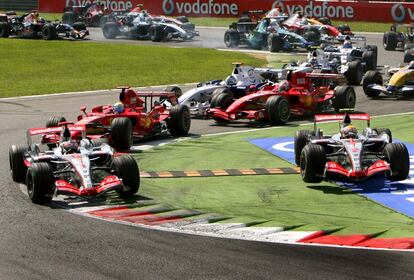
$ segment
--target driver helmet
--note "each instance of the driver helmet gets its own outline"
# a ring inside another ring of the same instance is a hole
[[[88,150],[92,148],[92,144],[90,140],[88,139],[82,139],[80,142],[80,146],[83,148]]]
[[[119,114],[123,113],[125,109],[123,103],[119,102],[116,102],[113,106],[113,110],[114,112]]]
[[[318,59],[316,57],[312,57],[309,62],[311,66],[315,66],[318,65]]]
[[[343,48],[352,48],[352,44],[351,39],[349,36],[346,36],[344,41]]]
[[[412,69],[410,70],[414,69],[414,61],[411,61],[409,64],[408,69]]]
[[[67,154],[71,153],[75,153],[77,152],[79,147],[78,143],[74,140],[70,140],[61,143],[62,153]]]
[[[281,81],[283,82],[279,83],[278,91],[281,92],[288,91],[290,88],[290,83],[287,81]]]
[[[356,127],[350,124],[346,126],[341,129],[341,138],[358,138],[358,131]]]

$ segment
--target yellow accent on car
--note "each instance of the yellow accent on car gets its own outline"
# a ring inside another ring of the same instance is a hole
[[[410,69],[408,69],[408,66],[402,68],[392,76],[389,82],[389,85],[392,86],[399,87],[409,83],[410,81],[414,81],[414,70]]]

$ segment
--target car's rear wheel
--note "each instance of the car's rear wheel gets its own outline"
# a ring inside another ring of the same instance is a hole
[[[350,85],[360,85],[361,82],[363,77],[363,70],[361,64],[361,63],[358,59],[357,61],[353,61],[348,64],[348,69],[346,73],[346,77]]]
[[[402,143],[388,143],[384,148],[384,153],[390,165],[390,172],[386,177],[391,181],[399,181],[404,180],[408,177],[409,173],[410,163],[409,158],[409,154],[406,146]]]
[[[119,157],[115,157],[112,162],[112,168],[117,176],[122,180],[124,187],[118,191],[119,195],[123,198],[127,198],[132,196],[139,191],[140,183],[140,176],[138,164],[132,156],[128,155],[124,155]]]
[[[395,50],[397,46],[398,42],[397,37],[397,33],[394,31],[387,31],[389,32],[385,32],[383,36],[383,45],[386,50]]]
[[[224,37],[224,41],[225,45],[229,48],[233,48],[237,47],[240,43],[240,36],[237,30],[226,30]]]
[[[78,18],[76,14],[74,12],[70,11],[65,11],[62,17],[62,22],[65,24],[73,25],[77,20]]]
[[[150,40],[154,42],[160,42],[164,40],[166,34],[165,34],[163,26],[159,25],[151,25],[148,32]]]
[[[119,29],[117,23],[113,22],[108,22],[104,24],[102,28],[103,34],[106,39],[112,39],[116,38],[119,34]]]
[[[323,179],[326,162],[326,154],[324,149],[321,145],[309,144],[303,148],[301,153],[300,162],[300,170],[301,176],[304,182],[311,183],[320,183]]]
[[[115,148],[122,150],[128,150],[133,144],[133,126],[131,120],[127,118],[123,117],[114,118],[111,124],[111,132],[112,142]]]
[[[62,122],[66,122],[66,121],[65,117],[61,116],[54,116],[50,117],[46,123],[46,127],[56,127]]]
[[[183,136],[187,135],[190,129],[191,125],[191,117],[190,112],[188,107],[184,105],[179,104],[172,107],[171,108],[169,114],[170,112],[169,118],[166,120],[168,129],[171,135],[176,136]]]
[[[86,30],[86,25],[82,22],[75,22],[72,27],[77,31],[80,31],[78,32]]]
[[[9,160],[10,170],[12,177],[15,182],[24,182],[25,180],[27,170],[27,166],[24,164],[24,160],[25,154],[28,150],[28,149],[27,145],[17,144],[19,145],[12,145],[9,150]]]
[[[46,203],[51,201],[54,193],[55,185],[55,179],[52,168],[50,164],[45,162],[39,162],[33,164],[28,168],[26,178],[26,182],[28,194],[32,202],[37,204]]]
[[[289,101],[284,97],[282,96],[270,96],[267,100],[265,106],[266,107],[266,111],[268,115],[270,123],[274,125],[278,124],[282,124],[286,123],[289,119],[291,114]]]
[[[388,136],[389,142],[390,143],[392,143],[393,139],[392,137],[392,133],[390,129],[386,128],[378,128],[374,129],[380,137],[381,136],[385,134]]]
[[[356,101],[356,95],[354,90],[353,87],[349,86],[339,86],[335,88],[335,96],[333,100],[333,106],[335,111],[338,112],[342,109],[353,108],[355,107]]]
[[[373,97],[377,97],[380,93],[379,91],[371,89],[369,86],[370,85],[375,84],[379,85],[383,85],[383,80],[382,76],[380,72],[371,70],[371,71],[366,72],[363,78],[362,85],[363,83],[363,89],[366,96],[373,98]]]
[[[10,27],[9,23],[5,22],[0,22],[0,37],[2,38],[6,38],[10,36]]]
[[[364,52],[363,51],[362,60],[365,64],[364,71],[375,70],[376,70],[377,64],[377,58],[374,52],[370,50],[368,50]]]
[[[312,135],[314,135],[314,132],[309,130],[298,130],[300,131],[296,131],[296,133],[294,137],[294,147],[295,161],[296,165],[300,166],[300,161],[301,153],[303,149],[306,145],[308,141],[308,138]]]
[[[270,52],[279,52],[283,47],[283,41],[281,37],[277,34],[272,34],[274,33],[270,34],[269,33],[268,40],[268,47]]]
[[[55,28],[54,24],[49,23],[44,26],[43,25],[42,32],[43,39],[48,40],[53,40],[57,39],[57,35],[56,26]]]

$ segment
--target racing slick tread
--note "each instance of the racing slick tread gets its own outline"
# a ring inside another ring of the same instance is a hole
[[[176,136],[182,136],[187,135],[190,129],[191,125],[191,117],[190,112],[187,106],[178,104],[170,108],[170,117],[166,120],[167,124],[167,126],[171,135]]]
[[[379,94],[379,92],[368,88],[368,85],[373,84],[383,85],[383,79],[381,73],[377,71],[372,70],[365,72],[362,83],[363,83],[363,90],[366,95],[367,96],[373,98],[373,97],[377,97]]]
[[[356,99],[356,95],[354,90],[353,87],[349,86],[339,86],[335,88],[335,97],[333,101],[333,106],[336,112],[338,112],[342,109],[353,108],[355,107]]]
[[[403,143],[388,143],[384,148],[384,153],[388,160],[390,165],[391,173],[387,176],[390,181],[397,181],[404,180],[408,177],[409,173],[410,166],[409,155],[407,148]]]
[[[0,22],[0,37],[2,38],[6,38],[10,36],[10,27],[9,23],[5,22]]]
[[[117,23],[113,22],[106,22],[103,26],[102,28],[103,34],[106,39],[113,39],[117,36],[119,31]]]
[[[40,204],[50,202],[52,198],[54,192],[55,184],[55,179],[52,168],[49,163],[43,162],[33,163],[28,169],[26,179],[26,183],[28,190],[29,197],[33,203]]]
[[[49,23],[42,27],[42,33],[43,39],[48,40],[53,40],[57,39],[57,33],[55,25],[51,23]]]
[[[300,161],[301,153],[303,149],[306,145],[308,141],[308,136],[313,135],[314,135],[314,132],[309,130],[298,130],[300,131],[296,131],[296,133],[294,137],[294,144],[295,162],[298,167],[300,165]]]
[[[27,167],[24,163],[24,153],[28,150],[26,145],[19,144],[17,145],[12,145],[9,150],[9,159],[10,169],[12,177],[15,182],[24,182],[26,178]]]
[[[66,118],[62,116],[53,116],[51,117],[50,117],[48,121],[46,123],[46,127],[56,127],[58,126],[60,122],[66,122]]]
[[[271,124],[283,124],[287,122],[289,120],[290,116],[290,105],[287,99],[282,96],[272,96],[267,99],[265,106],[266,106],[266,110],[268,114],[269,120]],[[283,111],[285,110],[286,112]]]
[[[300,161],[300,170],[303,181],[307,183],[319,183],[323,180],[323,176],[324,170],[326,163],[326,154],[324,149],[321,145],[313,144],[307,144],[302,151]]]
[[[115,157],[112,163],[112,167],[115,171],[117,176],[122,179],[124,185],[124,189],[119,190],[117,191],[122,198],[127,198],[133,195],[138,192],[140,185],[140,177],[139,168],[137,163],[133,157],[129,155],[123,155],[119,157]]]
[[[133,143],[133,129],[131,120],[127,118],[123,117],[118,117],[113,120],[111,124],[111,131],[112,141],[115,147],[122,150],[129,150]]]

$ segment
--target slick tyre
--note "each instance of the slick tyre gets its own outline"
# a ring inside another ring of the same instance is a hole
[[[378,136],[381,136],[385,134],[388,136],[389,142],[390,143],[392,143],[393,139],[392,137],[392,133],[390,129],[386,128],[375,128],[377,129],[373,129],[377,132]]]
[[[82,22],[75,22],[72,27],[77,31],[82,31],[86,30],[86,25]]]
[[[7,22],[0,22],[0,37],[2,38],[6,38],[10,36],[10,24]]]
[[[387,31],[389,32],[385,32],[383,36],[383,45],[385,50],[395,50],[397,46],[398,42],[397,37],[397,33],[394,31]]]
[[[106,39],[112,39],[116,38],[119,34],[119,29],[117,23],[113,22],[108,22],[104,24],[102,28],[103,34]]]
[[[78,19],[78,18],[74,12],[70,11],[65,11],[62,17],[62,23],[70,25],[73,25]]]
[[[167,123],[167,127],[169,131],[172,136],[183,136],[187,135],[190,129],[191,125],[191,117],[189,109],[187,106],[178,104],[170,108],[170,115],[168,119],[166,121]]]
[[[46,123],[46,126],[47,128],[52,127],[56,127],[60,125],[58,124],[62,122],[66,122],[66,121],[65,117],[61,116],[54,116],[50,117]]]
[[[279,35],[271,33],[268,37],[268,47],[270,52],[278,52],[282,50],[283,46],[283,41],[281,37]]]
[[[48,23],[49,24],[44,25],[42,29],[42,35],[44,40],[53,40],[57,39],[57,35],[56,26],[55,28],[54,24]]]
[[[132,145],[133,145],[133,126],[131,120],[127,118],[123,117],[118,117],[113,120],[111,124],[111,134],[112,142],[115,148],[122,150],[129,150]]]
[[[350,85],[360,85],[361,82],[363,77],[363,71],[361,63],[359,60],[355,60],[357,61],[353,61],[348,64],[348,69],[346,73],[346,77]]]
[[[335,96],[333,100],[333,105],[335,112],[339,112],[342,109],[350,108],[354,108],[356,103],[356,94],[352,86],[337,86],[335,89]]]
[[[27,191],[30,199],[33,203],[40,204],[47,203],[51,201],[54,193],[55,187],[55,179],[52,168],[50,164],[45,162],[39,162],[33,164],[28,168],[26,178]]]
[[[24,163],[24,158],[25,154],[28,150],[28,149],[27,145],[23,145],[20,144],[16,145],[12,145],[9,150],[9,159],[10,171],[14,182],[25,182],[26,175],[27,169],[26,165]]]
[[[306,145],[310,136],[314,135],[314,132],[309,130],[298,130],[300,131],[296,131],[294,138],[294,144],[295,162],[298,167],[300,165],[300,161],[301,153],[303,149]]]
[[[159,25],[151,25],[149,28],[148,33],[150,40],[154,42],[160,42],[164,40],[165,38],[165,34],[163,26]]]
[[[362,60],[365,64],[364,69],[365,72],[371,70],[376,70],[377,64],[377,59],[376,54],[372,51],[368,50],[364,52],[363,51]]]
[[[380,72],[371,70],[371,71],[366,72],[363,78],[362,84],[363,86],[363,90],[366,96],[371,98],[378,97],[379,93],[379,91],[374,90],[369,87],[369,85],[375,84],[379,85],[383,85],[383,80],[382,76]]]
[[[226,30],[225,34],[224,35],[224,42],[227,48],[234,48],[239,46],[240,42],[240,36],[238,31],[230,29],[231,30]]]
[[[384,148],[384,154],[388,160],[390,167],[390,172],[386,177],[391,181],[399,181],[404,180],[408,177],[409,173],[410,163],[409,158],[409,154],[406,146],[402,143],[388,143]]]
[[[116,157],[113,159],[111,167],[119,178],[122,179],[123,184],[123,188],[117,192],[123,198],[128,198],[132,196],[139,191],[140,183],[140,176],[138,164],[132,156],[128,155],[124,155],[122,156]]]
[[[301,153],[300,162],[300,170],[301,176],[303,181],[307,183],[319,183],[323,180],[323,176],[326,163],[326,154],[324,149],[322,146],[313,144],[307,144],[303,149]]]
[[[287,122],[289,120],[291,111],[290,110],[290,105],[288,100],[282,96],[270,96],[267,100],[265,105],[266,111],[268,115],[269,120],[272,125],[283,124]]]

